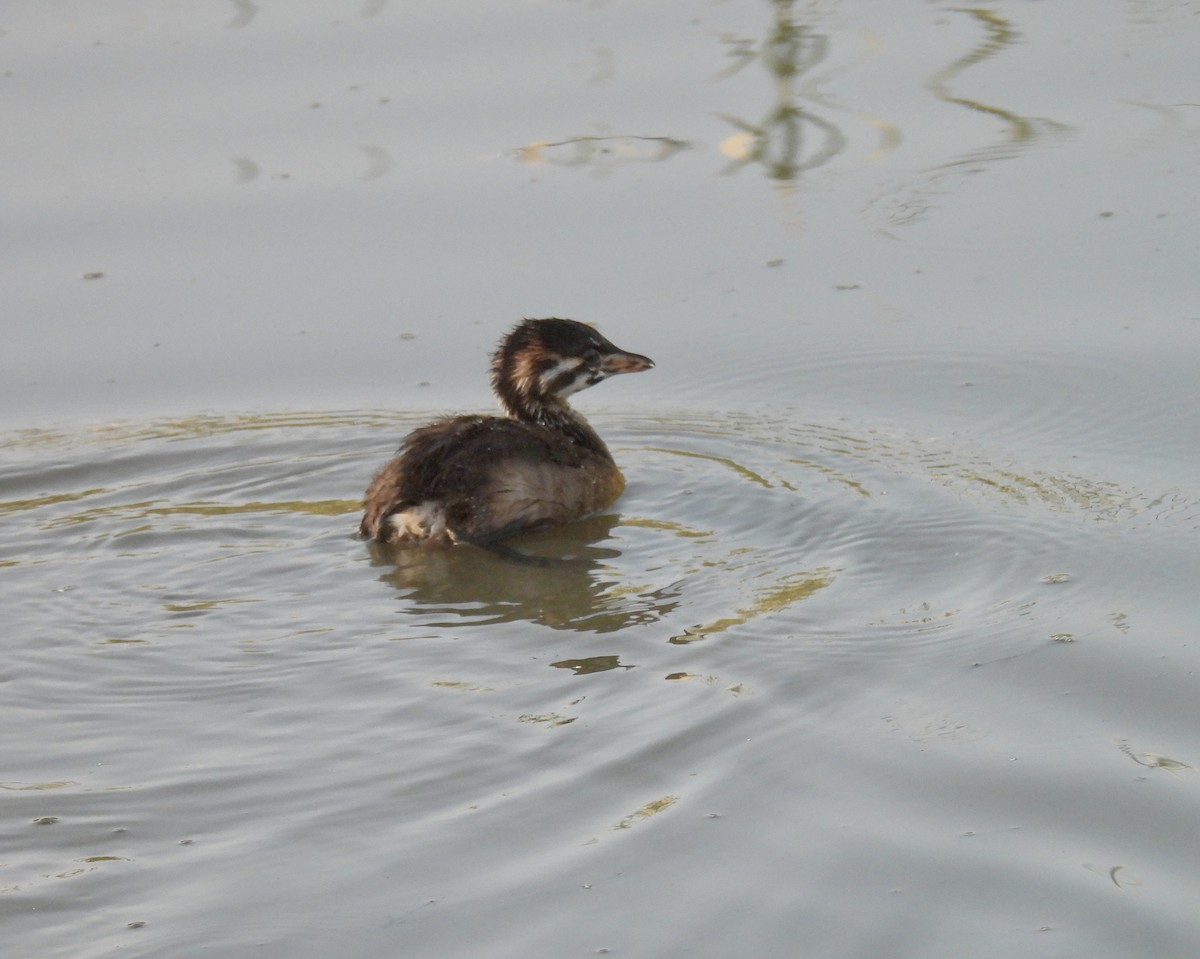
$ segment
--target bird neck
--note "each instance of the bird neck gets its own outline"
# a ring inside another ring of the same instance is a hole
[[[560,433],[572,443],[589,450],[611,461],[612,457],[603,441],[583,416],[562,399],[522,396],[518,397],[501,395],[501,404],[511,418]]]

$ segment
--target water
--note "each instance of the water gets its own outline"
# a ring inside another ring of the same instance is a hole
[[[551,956],[1190,955],[1197,940],[1195,690],[1199,447],[1191,61],[1200,20],[1193,4],[906,6],[735,2],[626,8],[611,4],[512,5],[505,13],[414,4],[32,7],[0,23],[28,133],[11,149],[5,232],[8,353],[0,389],[0,573],[8,625],[0,687],[0,925],[5,941],[42,956]],[[521,540],[523,551],[573,560],[559,567],[522,566],[471,548],[382,550],[357,541],[358,495],[407,430],[448,409],[486,409],[486,353],[517,316],[556,313],[600,320],[605,334],[659,365],[577,397],[625,470],[629,488],[611,513]]]

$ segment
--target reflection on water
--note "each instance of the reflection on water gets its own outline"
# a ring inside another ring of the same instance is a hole
[[[1180,772],[1197,772],[1196,766],[1150,752],[1135,753],[1127,741],[1120,741],[1118,745],[1119,750],[1139,765],[1152,769],[1163,770],[1178,780]]]
[[[678,590],[667,587],[629,593],[606,563],[621,553],[597,544],[610,540],[620,518],[614,515],[602,515],[515,540],[521,554],[548,559],[549,565],[535,565],[471,546],[444,548],[408,544],[395,546],[369,542],[373,565],[390,567],[381,579],[401,591],[405,614],[425,625],[451,627],[527,621],[554,628],[606,634],[661,619],[679,605]]]
[[[1018,154],[1027,143],[1040,135],[1051,133],[1060,134],[1069,131],[1070,126],[1046,119],[1025,117],[1003,107],[953,93],[951,82],[967,69],[999,55],[1020,41],[1020,35],[1008,20],[992,10],[978,8],[957,11],[973,18],[984,27],[985,37],[975,48],[936,73],[927,82],[927,87],[941,100],[996,117],[1004,121],[1008,133],[1001,142],[965,156],[954,162],[958,164],[991,159],[1004,159]]]
[[[797,13],[797,0],[770,0],[771,20],[762,39],[725,35],[721,38],[732,64],[716,74],[717,79],[727,78],[753,65],[760,65],[772,79],[773,101],[763,116],[754,120],[743,114],[716,114],[737,131],[724,139],[719,150],[732,161],[723,170],[729,175],[751,165],[759,165],[770,179],[786,183],[830,162],[846,149],[847,139],[840,126],[816,108],[827,105],[811,79],[816,69],[829,58],[831,38],[812,24],[822,13],[809,4],[804,15]],[[929,169],[920,184],[906,187],[907,199],[892,202],[898,211],[888,219],[895,224],[920,218],[928,206],[920,199],[933,193],[932,182],[947,171],[1017,156],[1036,143],[1062,137],[1072,130],[1068,125],[1048,118],[1024,116],[1007,107],[956,92],[956,83],[968,69],[997,57],[1020,41],[1020,34],[1009,19],[990,9],[974,8],[949,11],[969,17],[983,28],[984,36],[975,47],[932,74],[925,86],[939,101],[1003,120],[1006,130],[999,141],[960,154]],[[521,162],[609,172],[632,163],[664,161],[695,145],[690,141],[666,136],[612,136],[578,136],[558,141],[537,140],[513,152]],[[902,139],[898,125],[876,117],[863,117],[883,138],[877,155],[896,149]]]
[[[922,220],[939,197],[955,193],[955,188],[944,181],[948,175],[972,175],[993,162],[1019,157],[1033,148],[1060,140],[1072,132],[1071,125],[1043,117],[1024,116],[1009,108],[955,92],[955,84],[965,72],[983,62],[1000,56],[1021,41],[1021,36],[1010,20],[993,10],[981,8],[965,8],[947,11],[972,18],[984,30],[984,37],[972,50],[950,62],[926,81],[926,87],[942,102],[999,119],[1004,123],[1004,132],[998,140],[958,154],[925,170],[914,182],[907,183],[868,204],[888,207],[887,222],[889,226],[907,225]]]
[[[771,179],[790,182],[804,172],[826,164],[845,149],[846,138],[838,126],[809,107],[800,104],[799,82],[828,57],[830,37],[799,21],[795,13],[796,0],[771,0],[773,19],[762,41],[728,35],[721,37],[733,64],[716,75],[718,79],[728,77],[753,64],[761,64],[773,80],[775,100],[763,118],[756,120],[725,113],[716,114],[739,131],[723,140],[719,150],[733,161],[724,170],[731,174],[750,164],[761,165]],[[585,167],[604,174],[632,163],[662,162],[695,145],[690,141],[668,136],[609,135],[573,137],[557,141],[537,140],[512,152],[521,162],[573,168]],[[872,120],[890,146],[899,141],[894,129],[885,123]],[[608,64],[603,64],[597,78],[607,79]],[[807,101],[816,103],[816,96],[806,96]]]
[[[632,136],[581,136],[555,142],[539,140],[513,151],[518,160],[529,165],[551,165],[569,168],[588,167],[598,173],[610,173],[619,168],[636,163],[664,161],[693,146],[689,142],[665,136]]]
[[[754,121],[726,114],[719,115],[739,131],[721,144],[722,153],[734,159],[725,172],[733,173],[750,164],[760,164],[770,178],[781,181],[794,180],[802,173],[827,163],[845,148],[845,136],[835,124],[800,104],[796,86],[803,76],[827,58],[830,38],[797,21],[794,11],[796,0],[772,0],[773,21],[766,36],[758,43],[745,38],[725,37],[735,63],[722,74],[727,77],[753,63],[760,63],[772,77],[776,102],[762,119]]]
[[[926,86],[941,100],[998,117],[1008,125],[1011,138],[1016,141],[1029,140],[1035,131],[1030,121],[1008,110],[976,100],[954,95],[951,91],[950,81],[967,69],[1000,54],[1004,48],[1017,43],[1021,37],[1008,21],[994,11],[982,9],[960,10],[983,24],[986,35],[979,45],[967,54],[953,61],[928,80]]]
[[[390,567],[381,579],[402,592],[405,615],[426,626],[455,627],[526,621],[553,628],[606,634],[671,618],[694,591],[712,589],[704,584],[721,582],[737,605],[712,620],[690,623],[665,641],[678,646],[706,639],[785,611],[834,583],[836,569],[789,570],[758,547],[728,545],[711,531],[700,532],[675,523],[607,515],[592,517],[565,527],[514,540],[521,554],[549,561],[535,565],[474,547],[432,548],[425,546],[368,544],[374,565]],[[621,524],[672,540],[701,540],[690,547],[691,556],[676,571],[683,577],[656,583],[656,575],[641,583],[622,575],[616,563],[622,550],[597,546],[603,541],[616,542],[615,529]],[[742,475],[755,475],[733,464]],[[601,668],[615,668],[615,660]]]
[[[686,628],[683,632],[670,638],[668,642],[678,645],[688,644],[720,634],[751,623],[756,619],[785,611],[812,596],[818,591],[832,585],[836,571],[821,569],[780,575],[768,575],[764,584],[755,591],[750,605],[736,610],[733,615],[725,616],[711,622]]]
[[[585,675],[612,670],[620,668],[629,669],[634,667],[621,663],[618,655],[605,655],[584,658],[563,660],[550,663],[551,668],[570,669],[575,675]]]

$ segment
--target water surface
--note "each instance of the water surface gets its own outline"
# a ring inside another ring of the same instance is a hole
[[[6,353],[0,387],[0,574],[8,626],[0,685],[0,924],[5,940],[39,956],[543,956],[1190,955],[1197,940],[1195,690],[1200,389],[1197,384],[1195,4],[923,4],[762,2],[623,4],[239,3],[39,5],[0,16],[15,139],[4,153]],[[379,550],[355,539],[360,491],[406,431],[447,410],[487,410],[486,355],[521,315],[575,315],[659,365],[577,397],[624,467],[629,488],[610,513],[517,544],[562,566],[521,566],[479,550]]]

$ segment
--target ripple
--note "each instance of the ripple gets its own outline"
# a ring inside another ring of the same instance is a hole
[[[1003,484],[998,468],[1009,454],[1040,465],[1043,475],[1049,463],[1090,471],[1122,469],[1121,478],[1144,478],[1149,469],[1177,473],[1177,483],[1188,485],[1195,464],[1178,454],[1187,448],[1186,437],[1200,434],[1200,409],[1195,402],[1194,372],[1186,361],[1176,363],[1140,353],[1132,341],[1122,351],[1121,363],[1115,366],[1111,354],[1086,352],[1073,342],[1057,352],[1045,349],[860,348],[812,352],[801,345],[741,359],[722,354],[694,372],[708,396],[752,396],[757,383],[770,385],[769,413],[746,413],[746,426],[757,439],[768,440],[777,424],[793,435],[800,422],[816,437],[828,432],[830,444],[852,443],[848,450],[884,457],[894,442],[902,459],[911,457],[925,442],[931,445],[924,458],[949,453],[949,466],[964,472],[982,440],[991,445],[980,450],[985,476]],[[842,423],[862,422],[855,435],[843,436]],[[791,391],[778,385],[796,383]]]
[[[1134,676],[1151,692],[1137,702],[1187,702],[1185,669],[1166,677],[1144,666],[1146,636],[1170,621],[1125,598],[1133,568],[1193,570],[1197,496],[1189,485],[1143,471],[1132,484],[1101,470],[1056,468],[1059,460],[993,435],[908,430],[894,421],[778,411],[594,416],[630,481],[616,511],[514,542],[550,565],[524,565],[478,549],[375,548],[356,539],[357,493],[402,435],[425,416],[346,413],[203,417],[16,437],[0,448],[0,551],[14,645],[0,667],[10,779],[4,794],[20,806],[20,822],[59,817],[47,828],[27,826],[12,871],[40,912],[84,895],[113,910],[99,883],[154,861],[157,888],[172,890],[119,917],[121,938],[187,923],[187,883],[223,875],[231,851],[284,880],[283,894],[304,900],[308,880],[290,866],[298,853],[319,861],[373,862],[356,887],[393,890],[395,859],[358,855],[358,848],[389,848],[423,867],[396,902],[392,892],[329,925],[290,923],[323,949],[345,923],[428,921],[436,896],[483,902],[535,871],[575,882],[627,842],[652,842],[737,799],[738,790],[801,793],[813,782],[838,783],[838,768],[881,761],[889,786],[916,752],[941,777],[965,766],[989,784],[1013,760],[1113,758],[1109,720]],[[1190,761],[1159,716],[1127,712],[1120,731],[1152,774]],[[223,946],[281,941],[283,928],[253,915],[254,889],[234,887]],[[130,829],[131,841],[96,838],[95,823]],[[1095,710],[1097,722],[1063,722],[1066,706]]]
[[[54,590],[86,583],[85,597],[105,589],[107,614],[92,611],[103,642],[161,641],[199,617],[262,623],[261,600],[284,591],[318,591],[323,566],[310,561],[323,553],[344,569],[367,560],[396,597],[403,627],[413,634],[505,623],[533,623],[556,630],[601,634],[634,630],[675,647],[720,641],[772,642],[781,635],[810,639],[826,649],[878,641],[932,651],[972,630],[1028,619],[1045,597],[1042,578],[1058,571],[1053,555],[1077,551],[1099,525],[1192,529],[1200,516],[1200,498],[1177,486],[1147,494],[1110,480],[1049,470],[1029,457],[951,435],[916,435],[870,423],[800,421],[781,413],[677,414],[597,419],[630,481],[618,512],[521,539],[521,550],[568,561],[555,568],[527,567],[480,550],[365,549],[352,541],[358,487],[416,418],[372,413],[313,413],[192,418],[12,437],[2,448],[22,451],[21,462],[0,474],[0,511],[7,513],[6,570],[27,568],[30,584],[55,576]],[[151,604],[156,626],[134,631],[115,625]],[[190,590],[178,571],[207,569]],[[274,611],[269,622],[284,635],[286,615]]]

